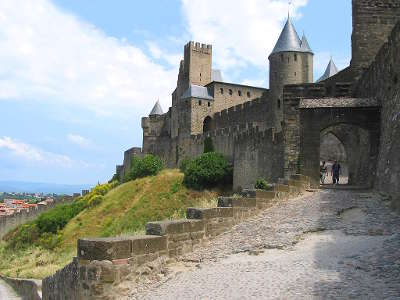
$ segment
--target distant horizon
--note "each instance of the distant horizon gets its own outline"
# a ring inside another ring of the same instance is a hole
[[[48,194],[52,193],[57,194],[64,194],[71,195],[74,193],[80,193],[84,189],[89,189],[97,184],[70,184],[43,182],[17,181],[19,180],[0,180],[0,192],[4,193],[41,193]]]

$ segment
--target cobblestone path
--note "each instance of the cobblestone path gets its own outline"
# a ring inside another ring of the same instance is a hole
[[[277,203],[258,216],[236,226],[230,231],[218,237],[209,244],[182,258],[176,263],[170,264],[164,272],[137,284],[129,299],[336,299],[400,299],[400,216],[390,210],[388,200],[376,193],[355,191],[323,190],[315,193]]]

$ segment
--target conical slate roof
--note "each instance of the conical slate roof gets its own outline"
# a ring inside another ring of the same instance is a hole
[[[328,79],[328,78],[333,76],[338,73],[338,70],[332,58],[331,58],[327,67],[324,73],[317,81],[318,82],[324,81],[324,80]]]
[[[311,47],[310,47],[308,42],[304,33],[303,32],[303,36],[301,42],[301,50],[304,52],[308,52],[312,53],[312,51]]]
[[[194,84],[190,84],[189,88],[185,91],[182,97],[183,99],[192,98],[196,98],[210,100],[214,100],[213,96],[210,94],[207,88],[203,86],[199,86]]]
[[[294,26],[291,21],[289,16],[288,19],[273,50],[271,54],[282,52],[308,52],[312,53],[312,51],[304,35],[301,41]]]
[[[157,101],[154,106],[149,115],[149,116],[156,115],[162,115],[163,113],[163,111],[159,102],[160,101]]]

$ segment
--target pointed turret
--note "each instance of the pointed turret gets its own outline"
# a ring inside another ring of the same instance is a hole
[[[301,41],[297,32],[289,16],[287,21],[274,48],[271,54],[282,52],[307,52],[312,53],[312,51],[304,34]]]
[[[305,34],[303,33],[302,39],[301,42],[301,48],[302,52],[306,52],[313,53],[311,48],[309,44],[307,39],[306,38]]]
[[[163,111],[159,102],[159,101],[158,99],[154,106],[149,115],[150,116],[158,115],[162,115],[163,113]]]
[[[338,73],[338,70],[332,58],[331,58],[326,69],[324,73],[317,81],[318,82],[324,81],[325,80],[333,76]]]

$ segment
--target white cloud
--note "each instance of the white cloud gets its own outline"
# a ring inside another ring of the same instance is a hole
[[[234,68],[243,68],[250,64],[260,68],[267,69],[268,63],[268,56],[272,50],[277,40],[282,29],[282,22],[287,18],[288,2],[285,0],[220,0],[216,1],[212,0],[182,0],[183,6],[183,12],[186,18],[189,28],[189,32],[193,39],[200,42],[213,44],[213,54],[216,66],[224,70],[226,75],[230,73],[225,71]],[[309,0],[294,0],[291,9],[291,14],[294,18],[299,17],[297,10],[301,7],[306,5]]]
[[[139,111],[146,114],[159,96],[165,107],[170,103],[170,96],[176,82],[176,67],[169,69],[155,63],[138,48],[122,40],[107,36],[95,27],[59,9],[48,0],[1,0],[0,5],[0,60],[2,64],[0,71],[0,98],[23,100],[44,100],[60,106],[66,103],[79,107],[88,108],[100,114],[127,114],[131,111]]]
[[[0,138],[0,149],[5,149],[9,151],[13,154],[25,160],[30,162],[43,163],[56,166],[63,167],[72,167],[75,163],[72,159],[67,156],[41,150],[33,146],[11,138],[6,136]],[[80,162],[81,165],[86,163]]]
[[[69,134],[68,133],[67,138],[70,142],[79,146],[83,148],[86,148],[90,146],[91,145],[91,141],[88,139],[77,134]]]

